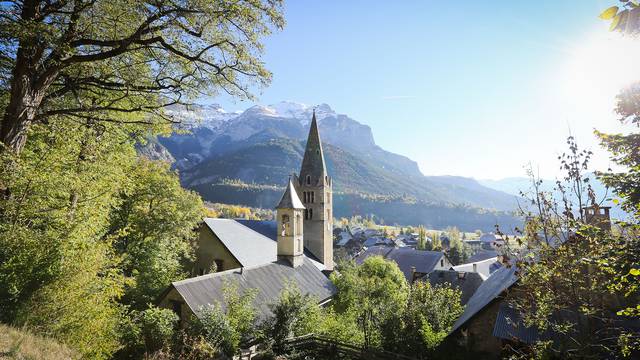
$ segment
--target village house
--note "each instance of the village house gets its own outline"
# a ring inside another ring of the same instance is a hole
[[[435,270],[451,270],[452,264],[443,252],[433,251],[418,250],[408,247],[399,248],[382,246],[373,246],[358,255],[355,259],[356,263],[360,264],[369,257],[374,256],[380,256],[388,260],[394,261],[398,266],[405,276],[406,280],[410,283],[417,279],[421,278]]]
[[[270,315],[269,305],[277,301],[281,290],[289,283],[293,283],[304,294],[309,294],[318,299],[320,305],[327,303],[337,290],[327,276],[333,269],[333,252],[332,181],[327,172],[316,119],[314,112],[310,127],[309,135],[299,176],[294,175],[290,178],[280,201],[276,207],[277,221],[257,221],[207,218],[203,221],[199,235],[195,269],[196,277],[174,282],[161,294],[159,302],[160,307],[171,309],[184,321],[192,315],[198,316],[205,307],[219,303],[224,309],[223,288],[232,282],[240,290],[257,289],[254,305],[258,313],[258,320]]]
[[[435,270],[425,276],[420,280],[427,281],[433,286],[439,285],[442,286],[450,286],[461,291],[461,304],[466,305],[469,300],[484,281],[483,277],[479,274],[474,272],[468,272],[452,270]]]

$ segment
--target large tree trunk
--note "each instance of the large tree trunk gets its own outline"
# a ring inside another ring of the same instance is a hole
[[[17,53],[12,74],[9,103],[5,109],[0,128],[0,141],[4,146],[0,146],[0,153],[7,150],[12,150],[16,153],[20,153],[26,142],[27,131],[33,122],[45,95],[46,91],[55,78],[57,72],[44,69],[41,63],[45,48],[44,41],[39,33],[33,33],[28,37],[21,39]],[[39,3],[35,0],[26,0],[22,6],[21,19],[26,22],[31,21],[38,16]]]
[[[17,153],[21,151],[26,141],[27,130],[31,125],[35,117],[43,96],[32,89],[32,83],[27,76],[23,75],[22,76],[13,78],[11,89],[10,101],[5,111],[0,130],[0,140],[3,144],[5,149],[9,149]]]

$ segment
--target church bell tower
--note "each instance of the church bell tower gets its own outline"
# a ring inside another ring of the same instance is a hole
[[[278,260],[287,259],[294,268],[301,265],[303,261],[303,211],[305,208],[301,202],[296,192],[294,185],[290,179],[287,187],[279,203],[276,208],[277,214],[277,256]]]
[[[304,245],[318,260],[324,264],[327,270],[333,270],[333,245],[332,180],[328,175],[318,128],[316,117],[314,109],[303,160],[299,176],[296,180],[298,193],[302,196],[302,202],[304,206]]]

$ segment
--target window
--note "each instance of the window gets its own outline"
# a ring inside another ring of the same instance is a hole
[[[310,175],[307,175],[306,180],[307,185],[310,185],[311,183],[311,179]]]
[[[313,213],[312,209],[305,209],[305,220],[311,220],[312,218]]]
[[[218,259],[214,260],[214,261],[216,265],[216,272],[220,272],[223,271],[223,264],[224,264],[223,260]]]
[[[309,209],[309,219],[310,221],[313,217],[313,209]]]
[[[313,203],[315,202],[315,192],[311,191],[313,192],[310,192],[310,202]]]
[[[296,242],[296,252],[301,252],[301,239],[298,239]]]
[[[182,303],[179,301],[175,300],[171,300],[172,310],[178,317],[180,319],[181,319],[181,315]]]
[[[440,261],[440,266],[443,267],[444,267],[444,261],[442,258]]]
[[[290,234],[290,226],[289,222],[290,220],[289,215],[285,214],[283,214],[281,219],[282,227],[281,232],[281,236],[285,236]]]

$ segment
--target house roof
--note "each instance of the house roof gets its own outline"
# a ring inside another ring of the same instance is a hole
[[[447,283],[461,291],[461,303],[465,305],[484,281],[480,274],[472,272],[462,272],[451,270],[435,270],[423,277],[423,281],[429,281],[431,285],[441,285]]]
[[[276,209],[305,209],[304,205],[301,202],[293,184],[290,178],[284,193],[280,201],[276,207]]]
[[[238,219],[233,221],[235,221],[244,226],[268,238],[272,241],[273,251],[275,253],[277,253],[277,221],[258,220],[254,220]],[[326,268],[322,262],[316,257],[306,248],[304,248],[303,253],[306,257],[310,259],[315,266],[321,270],[325,270]]]
[[[277,244],[271,239],[255,231],[235,220],[229,219],[205,218],[204,222],[208,227],[220,240],[244,268],[259,265],[276,261],[277,257]]]
[[[198,316],[201,309],[210,304],[218,303],[224,308],[223,289],[227,283],[235,283],[240,293],[250,289],[256,289],[257,293],[253,303],[258,313],[258,317],[262,318],[271,314],[269,305],[275,302],[279,297],[281,290],[286,286],[287,282],[291,282],[299,288],[302,294],[309,294],[317,297],[319,302],[324,302],[335,294],[336,290],[331,281],[308,259],[304,258],[302,264],[295,268],[285,261],[280,261],[242,269],[235,269],[222,272],[208,274],[172,283],[172,287],[177,290],[191,310]]]
[[[455,266],[452,268],[457,271],[470,272],[475,272],[481,275],[484,280],[488,278],[494,272],[502,266],[500,262],[498,262],[497,257],[490,258],[480,261],[467,263]],[[476,266],[474,271],[474,265]]]
[[[412,267],[415,267],[415,271],[419,273],[430,273],[437,265],[438,261],[444,257],[443,252],[418,250],[409,247],[395,248],[380,246],[375,246],[368,249],[356,257],[356,263],[361,263],[367,258],[371,256],[380,255],[387,259],[396,262],[398,266],[405,276],[408,281],[412,281]]]
[[[531,327],[526,327],[518,311],[514,309],[505,302],[500,304],[500,305],[493,331],[493,336],[503,339],[510,340],[517,340],[524,343],[532,344],[542,339],[546,339],[548,337],[545,333],[541,338],[539,331],[535,326]]]
[[[515,265],[510,267],[503,267],[498,270],[484,282],[480,286],[469,300],[462,315],[458,319],[455,323],[450,333],[450,334],[454,332],[502,294],[506,290],[510,287],[517,281],[516,269]]]
[[[489,250],[483,249],[477,252],[473,255],[469,257],[468,262],[471,263],[480,261],[496,257],[499,255],[497,251],[493,250]]]

